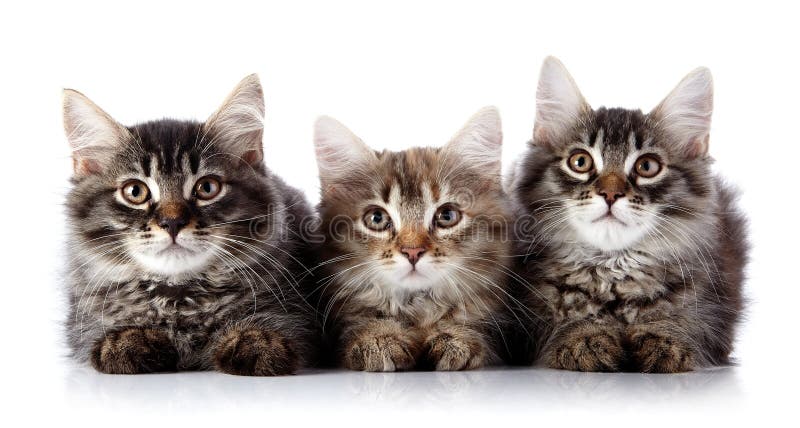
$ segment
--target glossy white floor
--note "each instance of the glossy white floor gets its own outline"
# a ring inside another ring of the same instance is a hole
[[[597,425],[612,424],[621,417],[646,421],[648,426],[672,425],[677,420],[692,421],[715,420],[740,421],[753,416],[752,409],[761,408],[762,391],[748,390],[741,368],[729,368],[675,375],[581,373],[531,368],[503,368],[466,372],[365,373],[340,371],[313,371],[282,378],[244,378],[208,372],[137,376],[111,376],[99,374],[88,368],[69,367],[65,372],[61,389],[62,410],[74,419],[88,414],[92,423],[104,420],[104,416],[115,418],[115,425],[140,425],[144,417],[153,422],[185,423],[214,421],[271,424],[275,422],[330,422],[336,424],[362,426],[377,418],[378,424],[391,426],[440,421],[468,425],[496,421],[558,422],[562,419],[571,422],[585,421]]]

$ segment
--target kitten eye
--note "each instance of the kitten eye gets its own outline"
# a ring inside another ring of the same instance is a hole
[[[211,176],[200,178],[195,185],[195,194],[199,199],[204,200],[208,200],[212,199],[218,195],[221,191],[222,185],[218,179]]]
[[[135,205],[139,205],[144,203],[150,199],[150,191],[146,184],[138,180],[130,180],[125,182],[121,188],[121,193],[124,199],[128,202]]]
[[[385,210],[379,207],[369,207],[363,217],[364,225],[370,229],[378,231],[383,231],[391,227],[391,218]]]
[[[651,178],[657,175],[662,169],[661,164],[659,160],[653,156],[648,155],[644,155],[639,158],[636,162],[634,168],[636,173],[640,176],[646,178]]]
[[[580,173],[587,173],[593,169],[593,160],[591,156],[587,151],[583,150],[579,150],[570,155],[568,162],[569,168],[575,172]]]
[[[462,212],[452,205],[448,204],[439,208],[434,216],[434,222],[435,226],[442,228],[447,228],[452,227],[459,223],[462,217]]]

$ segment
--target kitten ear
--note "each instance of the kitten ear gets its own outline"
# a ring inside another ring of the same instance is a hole
[[[377,159],[375,152],[345,126],[336,120],[328,116],[322,116],[315,122],[314,142],[317,161],[319,169],[320,178],[323,184],[335,182],[352,175],[354,170],[367,165]]]
[[[458,159],[464,159],[466,164],[479,166],[493,174],[501,174],[502,132],[501,120],[498,109],[492,105],[483,108],[473,115],[443,149],[450,152]]]
[[[540,73],[536,98],[536,116],[533,139],[536,144],[552,145],[565,132],[572,128],[581,115],[590,109],[573,79],[565,67],[557,58],[550,56],[544,60]]]
[[[63,119],[66,136],[72,149],[73,164],[75,176],[80,177],[102,173],[118,148],[130,137],[129,131],[80,92],[69,89],[63,89]]]
[[[214,141],[223,150],[250,165],[255,165],[261,163],[263,156],[263,148],[262,144],[265,108],[262,88],[257,74],[251,74],[243,79],[229,95],[217,111],[210,116],[203,126],[206,133],[214,134]]]
[[[690,72],[650,114],[656,121],[657,126],[664,130],[675,139],[682,153],[689,158],[703,157],[707,152],[713,106],[713,80],[709,69],[701,67]]]

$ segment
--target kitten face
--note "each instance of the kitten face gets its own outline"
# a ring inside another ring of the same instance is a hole
[[[493,108],[478,113],[462,132],[443,148],[415,148],[400,152],[373,152],[341,125],[329,118],[320,119],[317,125],[316,143],[322,181],[322,202],[320,206],[324,226],[332,231],[329,241],[335,255],[350,255],[352,262],[343,283],[355,287],[366,283],[382,288],[386,293],[453,289],[475,281],[475,274],[470,271],[498,253],[505,244],[504,233],[505,206],[499,182],[499,151],[501,138],[497,113]],[[346,230],[351,233],[337,233]]]
[[[346,205],[350,208],[338,213],[352,219],[355,239],[346,246],[362,255],[371,262],[366,268],[373,268],[380,283],[411,290],[426,289],[452,278],[467,256],[480,255],[485,246],[478,238],[482,238],[478,223],[483,220],[480,207],[486,203],[483,199],[468,203],[459,199],[459,193],[467,190],[454,182],[440,183],[435,176],[424,172],[436,172],[444,160],[440,151],[428,149],[414,149],[401,153],[380,153],[375,168],[386,184],[372,187],[359,198]],[[415,171],[426,171],[415,175]]]
[[[129,271],[135,267],[155,275],[170,277],[204,271],[216,261],[233,260],[245,256],[241,249],[232,244],[237,237],[249,236],[249,224],[238,220],[264,215],[270,206],[269,189],[256,177],[264,173],[261,157],[261,116],[263,109],[260,86],[256,77],[252,76],[243,81],[219,111],[204,124],[167,120],[155,121],[127,128],[120,125],[82,95],[73,91],[65,92],[65,124],[74,152],[75,186],[69,198],[70,215],[77,238],[88,250],[97,253],[97,265]]]
[[[664,241],[684,232],[693,219],[691,214],[705,203],[710,189],[709,160],[706,155],[711,105],[711,82],[707,70],[699,70],[689,76],[650,114],[630,110],[601,108],[594,111],[586,104],[568,73],[556,59],[548,59],[543,67],[538,96],[537,121],[534,133],[534,148],[526,168],[540,168],[541,172],[530,172],[523,190],[533,203],[533,212],[546,224],[543,228],[562,235],[564,239],[575,239],[603,251],[623,250],[647,241]]]
[[[679,159],[673,159],[661,145],[656,133],[649,128],[645,116],[639,112],[616,109],[600,109],[591,113],[583,121],[586,125],[551,149],[550,175],[552,179],[553,193],[563,199],[564,215],[581,241],[604,250],[618,250],[630,247],[648,235],[673,208],[692,205],[692,196],[703,197],[708,183],[701,183],[682,171]]]

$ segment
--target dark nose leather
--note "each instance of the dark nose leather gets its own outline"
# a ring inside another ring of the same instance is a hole
[[[595,187],[596,193],[604,198],[609,207],[613,205],[617,200],[625,196],[626,185],[624,177],[614,173],[610,173],[602,176],[597,180]]]
[[[401,249],[401,253],[405,254],[412,266],[415,266],[418,261],[426,250],[422,247],[415,247],[411,248],[405,247]]]
[[[159,221],[159,226],[168,232],[171,236],[174,241],[182,228],[189,222],[182,218],[170,218],[168,219],[163,219]]]
[[[181,229],[185,227],[189,222],[189,211],[185,205],[178,203],[167,203],[157,209],[157,224],[163,229],[168,232],[174,242]]]

